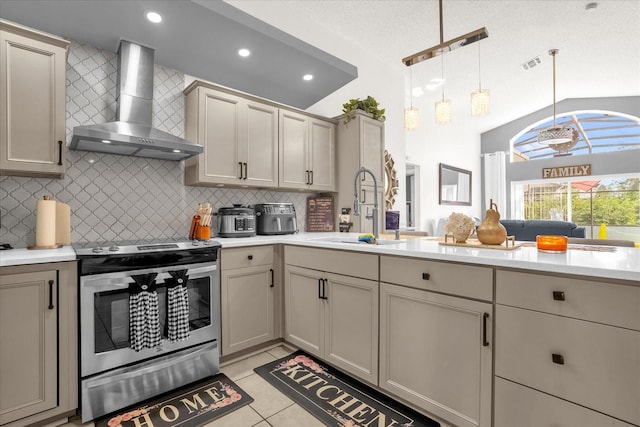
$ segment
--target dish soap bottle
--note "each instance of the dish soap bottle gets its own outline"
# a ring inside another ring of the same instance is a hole
[[[500,216],[497,205],[490,198],[490,207],[486,212],[486,216],[482,223],[478,226],[477,233],[477,238],[481,243],[491,245],[500,245],[506,240],[507,234],[505,227],[499,222]],[[493,209],[494,205],[496,209]]]

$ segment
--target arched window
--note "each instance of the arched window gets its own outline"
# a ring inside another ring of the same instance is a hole
[[[549,146],[538,142],[538,131],[553,125],[553,119],[548,119],[538,122],[516,134],[511,140],[512,156],[512,162],[542,159],[561,156],[574,156],[595,153],[603,153],[613,151],[631,149],[640,149],[640,119],[626,114],[604,111],[577,111],[558,115],[555,124],[562,125],[569,125],[577,131],[577,142],[567,150],[559,151],[555,150]]]

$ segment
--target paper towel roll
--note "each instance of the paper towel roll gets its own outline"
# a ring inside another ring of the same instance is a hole
[[[69,205],[61,202],[56,202],[55,228],[56,238],[56,243],[58,244],[67,245],[71,243],[70,236],[70,209]]]
[[[49,196],[44,196],[44,198],[37,201],[36,214],[36,246],[41,247],[52,246],[56,244],[55,217],[56,219],[56,201],[50,200]]]

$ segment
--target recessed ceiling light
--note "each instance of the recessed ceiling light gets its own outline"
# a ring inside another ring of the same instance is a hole
[[[172,149],[173,153],[181,153],[182,151],[178,149],[173,149],[173,151]]]
[[[146,17],[150,22],[155,23],[160,23],[162,20],[162,16],[158,13],[154,11],[150,11],[146,13]]]
[[[104,140],[101,141],[102,143],[109,144],[112,142],[109,140],[104,139]]]
[[[314,77],[314,76],[310,74],[306,74],[303,76],[303,80],[308,81],[312,80]]]
[[[243,48],[238,50],[238,55],[242,57],[246,57],[250,56],[251,53],[250,50],[246,49],[247,48]]]

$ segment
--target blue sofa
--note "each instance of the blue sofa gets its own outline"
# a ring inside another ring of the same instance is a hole
[[[515,236],[516,241],[535,241],[537,235],[561,235],[569,237],[576,237],[585,238],[585,227],[579,227],[573,222],[554,220],[519,220],[505,219],[499,221],[506,229],[508,236]]]

